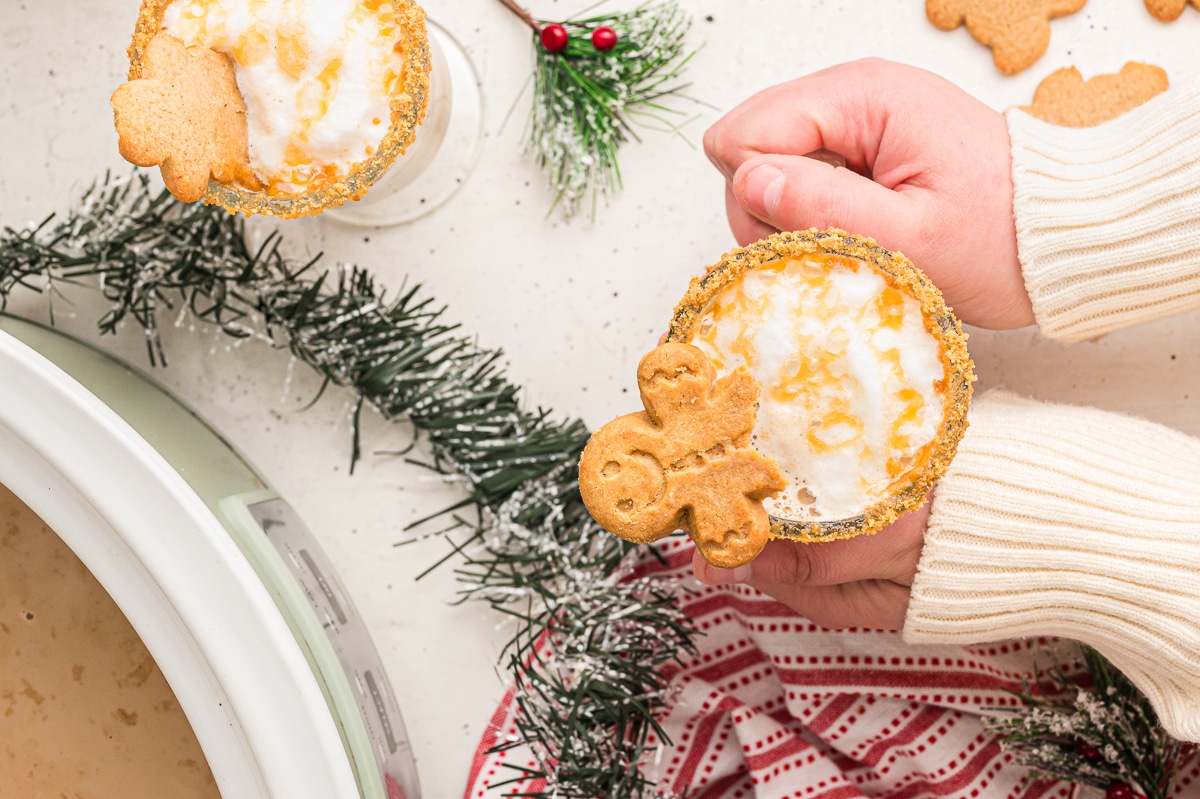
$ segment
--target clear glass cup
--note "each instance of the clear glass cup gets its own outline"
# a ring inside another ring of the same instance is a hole
[[[483,99],[480,80],[465,50],[447,30],[432,20],[427,20],[431,59],[430,90],[425,121],[417,131],[415,142],[363,196],[329,211],[328,216],[340,222],[360,226],[388,226],[413,221],[431,212],[445,203],[463,186],[478,160],[483,138]]]

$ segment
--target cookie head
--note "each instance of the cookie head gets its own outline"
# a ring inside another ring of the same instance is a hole
[[[748,373],[761,388],[752,438],[754,448],[777,463],[785,479],[785,489],[763,501],[774,535],[810,542],[874,532],[921,504],[955,452],[964,429],[973,376],[963,333],[935,287],[904,257],[881,248],[872,241],[836,230],[783,233],[730,252],[696,281],[677,308],[668,339],[693,345],[711,360],[720,381]]]
[[[121,155],[138,166],[160,166],[165,185],[180,201],[193,202],[204,197],[210,178],[220,182],[255,181],[249,167],[246,131],[246,108],[237,86],[231,59],[206,48],[186,47],[183,42],[166,33],[155,36],[146,49],[142,77],[120,85],[111,98]]]
[[[618,536],[641,544],[657,540],[680,528],[688,531],[703,556],[715,566],[728,569],[749,561],[760,552],[769,536],[770,522],[761,502],[784,486],[778,467],[751,445],[759,386],[745,371],[715,379],[715,369],[699,349],[685,344],[667,343],[648,353],[639,364],[638,379],[645,410],[618,418],[596,431],[583,451],[579,468],[580,490],[586,506],[600,524]]]
[[[640,362],[637,377],[642,403],[651,419],[660,424],[662,420],[669,419],[683,407],[706,401],[716,376],[714,368],[702,352],[693,348],[659,347],[647,354]]]
[[[650,543],[663,537],[684,525],[683,509],[669,506],[667,473],[659,456],[654,453],[661,430],[642,412],[617,418],[594,433],[582,455],[580,465],[580,485],[585,503],[594,518],[610,532],[634,543]]]

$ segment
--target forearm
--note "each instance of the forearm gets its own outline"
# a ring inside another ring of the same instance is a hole
[[[1046,336],[1074,342],[1145,321],[1200,307],[1200,79],[1199,75],[1117,119],[1098,127],[1078,129],[1052,126],[1016,109],[1007,113],[1013,158],[1014,208],[1020,262],[1037,321]]]
[[[903,633],[909,642],[966,644],[1036,635],[1054,635],[1082,641],[1101,651],[1148,695],[1170,733],[1187,740],[1200,740],[1200,441],[1148,422],[1097,410],[1038,403],[995,393],[978,401],[958,455],[937,489]]]

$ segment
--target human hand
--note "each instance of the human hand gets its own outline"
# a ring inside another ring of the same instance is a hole
[[[703,143],[709,158],[727,178],[726,207],[733,234],[742,246],[779,230],[836,227],[875,238],[883,247],[903,252],[937,284],[958,316],[968,323],[995,329],[1017,328],[1035,322],[1017,258],[1010,145],[1005,118],[936,74],[875,58],[841,65],[762,91],[732,110],[706,132]]]
[[[854,627],[899,630],[903,625],[929,514],[928,500],[922,507],[906,515],[876,534],[823,543],[806,544],[784,539],[771,539],[761,554],[748,564],[729,570],[712,567],[697,552],[693,558],[693,572],[699,580],[707,585],[747,584],[788,606],[812,622],[831,629]]]

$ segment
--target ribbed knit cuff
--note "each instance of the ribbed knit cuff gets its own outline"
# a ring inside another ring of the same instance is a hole
[[[1050,634],[1083,642],[1103,653],[1148,696],[1169,733],[1184,740],[1200,740],[1200,441],[1146,421],[1091,409],[1038,403],[995,392],[980,399],[972,409],[969,428],[956,457],[936,491],[904,629],[907,642],[966,644]]]
[[[1036,319],[1044,335],[1064,341],[1078,341],[1145,321],[1200,307],[1200,79],[1199,75],[1106,124],[1086,129],[1053,126],[1014,108],[1006,113],[1012,145],[1015,218],[1019,257]]]

